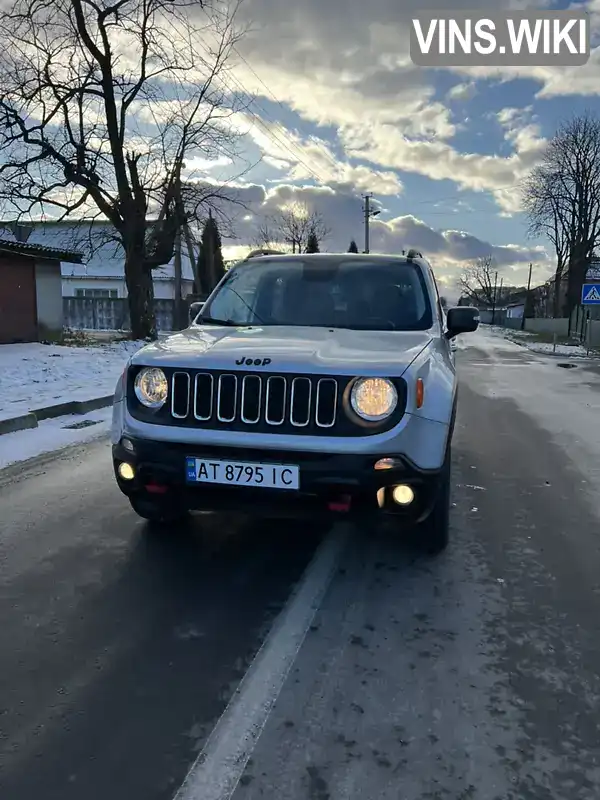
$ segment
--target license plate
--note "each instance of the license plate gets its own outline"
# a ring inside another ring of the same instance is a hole
[[[299,467],[294,465],[266,464],[262,463],[230,461],[187,457],[186,462],[187,481],[191,483],[203,483],[258,487],[261,488],[299,490]]]

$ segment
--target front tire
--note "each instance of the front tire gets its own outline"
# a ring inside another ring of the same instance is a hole
[[[129,497],[130,504],[135,513],[142,518],[154,524],[171,524],[179,522],[185,522],[189,517],[187,510],[178,509],[174,506],[171,506],[161,502],[145,498],[135,497]]]
[[[432,510],[429,515],[418,527],[417,533],[421,547],[429,555],[433,556],[442,552],[447,548],[449,541],[451,486],[451,452],[448,448],[437,496]]]

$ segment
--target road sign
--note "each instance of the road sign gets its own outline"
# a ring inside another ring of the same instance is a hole
[[[592,283],[600,281],[600,264],[598,259],[592,259],[587,269],[585,279],[587,283]]]
[[[600,305],[600,283],[588,284],[590,283],[582,285],[582,305]]]

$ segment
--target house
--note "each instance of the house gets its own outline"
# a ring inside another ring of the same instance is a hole
[[[520,319],[523,317],[525,309],[525,301],[520,303],[512,303],[507,305],[506,310],[506,319]]]
[[[62,277],[61,270],[63,264],[81,265],[81,253],[54,247],[0,238],[0,343],[29,342],[47,338],[54,332],[62,332],[63,326]]]
[[[62,263],[62,297],[127,298],[128,294],[124,274],[124,251],[116,240],[113,226],[105,220],[79,220],[59,221],[46,220],[28,222],[27,243],[49,248],[55,248],[78,251],[84,255],[78,263]],[[175,296],[174,263],[173,258],[168,264],[153,270],[154,293],[157,300],[173,300]],[[193,270],[185,242],[182,251],[182,294],[184,298],[193,292]],[[14,222],[0,222],[0,236],[16,240]]]

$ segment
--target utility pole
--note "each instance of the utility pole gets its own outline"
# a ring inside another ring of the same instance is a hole
[[[204,253],[207,274],[209,283],[208,291],[209,293],[216,287],[216,279],[214,263],[214,248],[215,244],[213,240],[213,228],[211,224],[209,230],[210,234],[206,243],[206,250]],[[209,207],[209,218],[212,222],[212,209]]]
[[[369,238],[370,232],[369,228],[370,216],[370,200],[372,196],[372,193],[368,193],[364,195],[364,214],[365,236],[365,247],[364,251],[367,255],[370,251],[370,243]]]
[[[491,324],[494,325],[495,323],[496,301],[497,291],[497,286],[498,272],[496,271],[495,275],[494,290],[493,299],[492,322]]]
[[[178,225],[175,238],[174,259],[174,325],[176,330],[180,330],[182,326],[182,258],[181,247],[182,243],[181,230],[181,226]]]
[[[200,294],[202,290],[200,278],[198,271],[198,267],[197,258],[194,251],[193,240],[189,224],[186,220],[184,227],[184,233],[191,267],[194,278],[194,290],[196,294]]]
[[[174,180],[174,187],[175,213],[177,224],[174,246],[174,329],[179,331],[182,327],[182,285],[181,230],[183,222],[182,215],[181,182],[180,173],[180,169],[184,165],[180,165]]]
[[[527,313],[529,302],[531,284],[532,274],[532,263],[529,263],[529,271],[527,288],[524,305],[523,314],[521,322],[521,330],[525,330],[526,315]]]
[[[370,251],[370,218],[380,214],[380,209],[372,209],[370,205],[370,201],[373,196],[372,191],[363,195],[364,202],[364,209],[365,243],[365,247],[364,252],[368,254]]]

